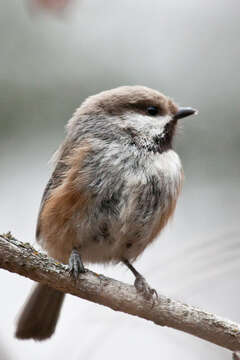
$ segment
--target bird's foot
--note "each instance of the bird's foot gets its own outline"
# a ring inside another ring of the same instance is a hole
[[[81,273],[85,273],[86,271],[86,269],[85,269],[79,253],[77,249],[73,249],[70,256],[69,261],[69,271],[70,273],[74,278],[76,281],[77,279]]]
[[[137,291],[142,294],[145,299],[148,300],[152,300],[153,302],[153,303],[158,299],[158,295],[155,289],[152,289],[147,282],[143,276],[139,275],[137,275],[135,280],[134,285]]]

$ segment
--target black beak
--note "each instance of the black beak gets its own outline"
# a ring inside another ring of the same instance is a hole
[[[197,114],[197,110],[194,109],[189,107],[182,107],[181,109],[181,106],[175,115],[174,115],[173,119],[176,120],[187,117],[188,116],[195,114]]]

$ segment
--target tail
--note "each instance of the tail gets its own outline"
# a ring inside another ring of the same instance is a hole
[[[26,303],[22,312],[18,320],[15,336],[20,339],[26,339],[43,340],[49,338],[54,333],[55,329],[58,319],[65,294],[51,288],[46,285],[39,284],[35,288],[33,292],[30,297]]]

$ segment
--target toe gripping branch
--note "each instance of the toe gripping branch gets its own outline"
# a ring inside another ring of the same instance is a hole
[[[145,279],[133,266],[128,260],[124,259],[123,262],[130,270],[134,275],[135,276],[135,280],[134,285],[137,291],[142,294],[145,299],[148,300],[154,300],[154,296],[157,300],[158,296],[156,290],[151,288]]]
[[[71,273],[75,280],[78,278],[81,273],[85,273],[86,272],[86,268],[85,270],[79,251],[75,248],[73,248],[69,260],[69,272]]]

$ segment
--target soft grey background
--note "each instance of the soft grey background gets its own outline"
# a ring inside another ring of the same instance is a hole
[[[240,73],[239,68],[240,45],[239,0],[187,0],[183,1],[173,0],[88,0],[76,1],[72,11],[57,19],[48,14],[32,15],[23,0],[0,1],[0,136],[1,164],[0,187],[1,191],[0,232],[11,230],[18,239],[33,242],[36,218],[42,193],[51,171],[47,163],[64,136],[64,126],[74,110],[86,96],[120,85],[141,84],[161,90],[183,105],[193,106],[199,109],[199,116],[184,120],[184,129],[179,132],[175,146],[182,159],[185,171],[185,185],[174,219],[159,240],[154,243],[137,262],[136,266],[154,287],[163,293],[231,319],[240,322],[240,310],[239,306],[240,236],[239,214],[240,206],[239,178],[240,174],[239,157],[240,143],[239,94]],[[110,360],[158,358],[165,359],[231,359],[230,352],[185,334],[149,323],[70,296],[67,297],[57,331],[52,340],[41,343],[16,341],[13,336],[16,316],[32,285],[31,281],[1,270],[0,345],[1,359],[23,360],[53,358],[63,359]],[[122,267],[89,267],[126,282],[133,282],[133,276]]]

